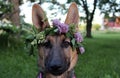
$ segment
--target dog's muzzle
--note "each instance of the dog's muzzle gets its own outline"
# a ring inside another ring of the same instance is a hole
[[[45,64],[47,71],[52,74],[56,76],[58,76],[62,74],[66,71],[67,71],[68,67],[69,69],[70,63],[65,62],[67,63],[63,63],[59,61],[52,61],[54,62],[49,62]]]

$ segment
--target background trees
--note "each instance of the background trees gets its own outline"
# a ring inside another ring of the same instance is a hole
[[[116,13],[120,13],[120,8],[119,4],[120,6],[120,1],[118,0],[99,0],[99,2],[98,6],[101,11],[101,13],[104,13],[106,15],[112,14],[113,17],[114,15],[115,17]]]
[[[90,8],[91,6],[88,1],[89,0],[75,0],[75,1],[78,5],[82,7],[85,13],[86,23],[86,37],[87,37],[91,38],[92,37],[91,33],[92,23],[94,16],[97,5],[98,0],[93,0],[92,6],[94,7],[92,9]],[[73,1],[71,0],[66,1],[69,3]]]
[[[19,5],[19,0],[1,0],[0,3],[0,8],[1,6],[0,13],[0,20],[4,19],[5,18],[11,21],[14,25],[19,26],[20,24],[20,19],[19,12],[20,14]]]
[[[87,37],[91,38],[92,36],[91,32],[92,26],[92,22],[94,18],[94,13],[95,15],[96,8],[99,8],[102,14],[103,12],[106,15],[112,14],[113,16],[117,15],[115,14],[120,12],[120,6],[119,8],[120,2],[119,0],[90,0],[92,1],[88,0],[67,0],[65,4],[61,4],[56,0],[26,0],[29,1],[33,2],[38,1],[40,1],[37,3],[41,4],[45,2],[48,2],[53,4],[54,5],[55,4],[62,7],[62,11],[63,9],[66,10],[67,10],[66,6],[65,8],[66,4],[70,4],[71,2],[75,2],[77,3],[79,8],[82,8],[79,10],[83,10],[81,11],[85,14],[86,26],[86,37]],[[19,14],[20,12],[19,7],[23,2],[23,0],[1,0],[0,3],[0,7],[3,7],[1,8],[0,9],[0,19],[6,18],[10,20],[13,24],[19,26],[20,24],[20,18]],[[59,9],[61,10],[60,7]],[[55,6],[51,6],[53,7]],[[51,8],[53,9],[55,8]],[[8,6],[10,7],[7,7]]]

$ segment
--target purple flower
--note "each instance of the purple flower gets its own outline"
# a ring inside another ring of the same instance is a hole
[[[53,26],[58,27],[59,27],[61,23],[60,22],[58,19],[54,19],[53,22]]]
[[[59,27],[58,28],[59,32],[62,33],[67,33],[69,29],[69,26],[67,24],[61,23]]]
[[[42,74],[40,73],[37,78],[42,78]]]
[[[83,38],[80,32],[76,32],[74,35],[75,38],[77,42],[82,42],[83,40]]]
[[[60,22],[58,19],[54,19],[53,22],[53,26],[57,27],[60,34],[61,33],[67,33],[69,29],[69,26],[67,24],[61,23]]]
[[[84,47],[80,47],[79,49],[81,54],[83,54],[85,51]]]

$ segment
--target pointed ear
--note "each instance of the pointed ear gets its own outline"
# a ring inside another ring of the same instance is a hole
[[[79,19],[79,15],[77,6],[75,2],[74,2],[70,5],[67,15],[65,22],[65,23],[69,25],[70,24],[75,24],[78,28]]]
[[[43,30],[47,27],[49,27],[48,19],[47,18],[44,11],[43,10],[38,4],[34,4],[32,8],[32,17],[33,25],[35,25],[35,27],[41,31]]]

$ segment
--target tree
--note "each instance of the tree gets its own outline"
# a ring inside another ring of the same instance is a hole
[[[119,8],[120,2],[119,0],[100,0],[98,6],[101,11],[101,13],[104,13],[106,17],[106,14],[108,16],[111,12],[113,17],[114,15],[115,17],[115,13],[119,13],[120,11],[120,6]]]
[[[93,9],[92,10],[88,8],[90,7],[88,1],[86,0],[68,0],[68,4],[69,3],[73,1],[75,1],[78,5],[82,6],[82,7],[85,12],[86,18],[85,16],[86,20],[86,37],[91,38],[92,37],[91,32],[92,27],[92,23],[94,16],[95,11],[97,6],[97,2],[99,1],[95,0],[93,2]]]
[[[12,2],[12,6],[13,5],[11,14],[10,19],[13,24],[17,26],[20,26],[20,19],[19,12],[20,14],[19,5],[19,0],[9,0],[10,2],[11,4]]]
[[[93,5],[92,3],[93,7],[92,9],[90,8],[91,4],[89,4],[88,0],[67,0],[67,3],[76,2],[79,6],[83,8],[84,11],[86,16],[85,15],[86,21],[86,37],[91,38],[92,37],[91,32],[92,27],[92,23],[94,16],[95,11],[97,6],[98,0],[93,0]],[[59,4],[56,0],[46,0],[54,4],[56,4],[61,6],[63,5]]]
[[[5,18],[9,18],[9,14],[11,11],[12,10],[12,6],[9,2],[4,0],[5,1],[0,1],[0,8],[1,6],[0,11],[0,20],[4,19]]]
[[[67,3],[69,3],[73,1],[77,3],[78,5],[82,7],[85,13],[86,17],[85,16],[86,20],[86,37],[92,38],[90,37],[92,37],[91,32],[92,27],[92,23],[94,16],[95,11],[97,6],[98,0],[93,0],[93,5],[92,3],[93,7],[92,9],[90,8],[91,4],[89,4],[90,0],[88,3],[88,0],[67,0]],[[54,4],[56,4],[62,6],[62,8],[66,10],[65,5],[63,4],[59,4],[61,3],[57,2],[57,0],[39,0],[39,4],[40,3],[46,2],[44,1],[50,2]],[[21,0],[9,0],[14,2],[17,1],[15,2],[19,3],[17,2]],[[17,8],[19,6],[17,5],[13,5]],[[28,0],[33,2],[36,0]],[[18,12],[17,16],[19,14]],[[13,4],[14,4],[14,3],[13,2]],[[14,22],[14,21],[13,20],[13,22]]]
[[[90,0],[88,1],[89,0],[67,0],[67,3],[75,2],[81,7],[82,7],[85,13],[86,17],[85,16],[86,20],[86,37],[91,38],[92,36],[91,31],[92,27],[92,23],[94,16],[96,8],[96,7],[100,7],[99,8],[103,14],[104,12],[106,16],[107,15],[108,17],[109,13],[112,13],[114,17],[115,15],[115,13],[120,12],[120,6],[119,8],[120,2],[119,0],[116,0],[91,0],[91,3],[93,1],[93,3],[94,4],[89,4]],[[58,3],[57,0],[45,0],[42,2],[48,1],[54,4],[55,4],[62,5]],[[90,6],[92,5],[93,7],[91,10]]]
[[[0,20],[4,19],[5,18],[11,21],[14,25],[19,26],[20,24],[20,20],[19,11],[20,13],[19,8],[19,0],[3,0],[1,1],[0,2],[0,8],[1,6],[0,11]]]
[[[10,22],[11,20],[11,23],[17,26],[20,26],[20,14],[19,16],[20,11],[19,7],[22,3],[23,5],[23,0],[0,0],[0,8],[1,6],[0,11],[0,20],[5,19],[9,20]],[[29,1],[34,2],[37,0],[26,0]],[[40,1],[42,0],[38,0]]]

